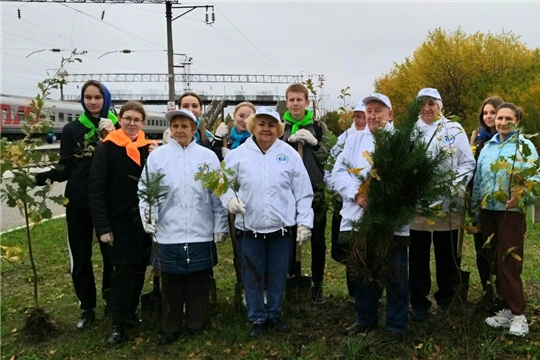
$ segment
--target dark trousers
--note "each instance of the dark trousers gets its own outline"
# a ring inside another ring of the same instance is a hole
[[[204,327],[207,315],[209,300],[209,292],[211,280],[211,269],[182,275],[161,272],[162,298],[162,329],[164,333],[171,333],[180,331],[185,316],[186,321],[186,326],[188,330],[199,330]]]
[[[331,255],[333,259],[340,263],[344,264],[346,267],[346,283],[349,296],[354,297],[355,295],[355,283],[351,273],[350,267],[346,265],[345,261],[348,255],[350,250],[348,245],[343,243],[339,243],[340,235],[340,227],[342,218],[340,212],[342,207],[342,203],[334,200],[334,209],[332,217],[331,228]]]
[[[478,232],[474,234],[474,242],[476,253],[476,262],[477,266],[482,287],[485,292],[487,288],[487,283],[489,279],[489,275],[491,270],[491,262],[488,256],[486,249],[482,249],[485,242],[482,232]]]
[[[114,266],[111,281],[111,285],[110,304],[112,308],[112,314],[113,324],[118,325],[123,325],[131,318],[135,315],[140,300],[140,296],[144,285],[145,277],[146,265],[126,265]]]
[[[93,310],[96,306],[96,288],[92,262],[92,250],[94,238],[94,232],[91,215],[89,208],[75,207],[68,206],[66,209],[66,216],[68,235],[68,243],[71,262],[71,269],[72,279],[76,295],[80,302],[80,308],[83,310]],[[104,300],[111,286],[111,280],[112,268],[106,248],[108,245],[98,241],[103,261],[102,293]]]
[[[429,309],[432,303],[426,298],[430,291],[431,285],[430,260],[430,251],[433,233],[433,239],[436,267],[436,278],[438,289],[434,296],[439,306],[448,307],[450,304],[455,294],[455,289],[459,282],[460,270],[460,258],[457,257],[457,250],[458,230],[450,231],[420,231],[410,230],[409,264],[410,302],[414,309],[422,308]]]
[[[525,299],[522,281],[520,275],[522,271],[524,242],[524,237],[526,230],[526,218],[525,214],[514,212],[495,211],[487,210],[481,210],[480,215],[480,221],[485,242],[491,234],[495,234],[490,241],[490,249],[487,250],[488,257],[494,261],[493,268],[493,272],[496,277],[495,283],[497,292],[498,300],[502,303],[507,305],[514,315],[523,315],[525,311]],[[513,253],[518,256],[521,260],[516,259],[512,254],[508,254],[509,248],[514,248]]]

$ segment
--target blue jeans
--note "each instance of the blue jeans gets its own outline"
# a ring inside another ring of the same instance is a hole
[[[258,234],[257,238],[246,235],[238,238],[237,244],[239,256],[241,260],[242,278],[245,293],[247,308],[248,320],[253,323],[261,323],[265,322],[267,318],[280,316],[282,308],[283,299],[289,266],[291,260],[293,240],[290,234],[264,239],[262,234]],[[267,292],[267,305],[264,304],[264,294],[265,287]]]
[[[408,248],[404,246],[395,249],[392,255],[392,260],[394,267],[394,271],[391,277],[387,279],[386,288],[387,292],[386,315],[386,330],[404,334],[408,325],[409,289],[408,273],[407,269],[408,261]],[[382,293],[380,286],[373,282],[365,284],[358,280],[355,280],[355,306],[357,313],[357,318],[356,322],[360,325],[365,325],[378,326],[378,301]]]

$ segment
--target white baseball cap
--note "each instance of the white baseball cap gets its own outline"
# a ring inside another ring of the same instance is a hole
[[[170,122],[173,118],[177,116],[186,117],[190,119],[197,124],[197,120],[193,113],[189,110],[184,109],[180,109],[178,110],[173,110],[166,113],[165,116],[166,120]]]
[[[362,102],[358,102],[356,105],[356,106],[353,111],[354,112],[358,111],[365,112],[365,104]]]
[[[424,97],[429,97],[433,98],[437,100],[441,100],[442,102],[442,99],[437,89],[433,88],[424,88],[418,92],[417,98]]]
[[[255,117],[263,115],[267,115],[272,117],[278,121],[279,122],[281,122],[282,121],[280,116],[278,112],[274,109],[270,107],[262,106],[263,107],[258,107],[256,108]]]
[[[370,102],[373,101],[378,101],[382,103],[387,107],[390,109],[392,109],[391,103],[389,98],[385,95],[378,93],[372,93],[367,97],[363,99],[363,104],[366,105]]]

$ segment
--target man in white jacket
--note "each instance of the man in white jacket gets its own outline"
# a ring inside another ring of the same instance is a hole
[[[456,293],[455,290],[460,280],[460,259],[457,254],[458,231],[463,221],[461,214],[462,195],[473,174],[475,167],[475,161],[467,135],[460,124],[446,119],[441,112],[443,106],[441,97],[437,89],[431,88],[426,88],[419,91],[417,97],[425,101],[419,119],[416,124],[417,128],[424,133],[424,141],[429,144],[429,149],[434,155],[441,151],[448,151],[451,155],[446,166],[454,172],[455,176],[449,194],[433,205],[440,208],[446,215],[440,218],[433,224],[429,224],[425,217],[416,217],[411,223],[409,268],[410,272],[410,295],[411,305],[413,309],[411,317],[413,321],[421,321],[425,319],[431,306],[431,301],[427,299],[431,285],[430,262],[430,248],[433,241],[436,265],[436,275],[438,290],[434,295],[438,305],[438,312],[444,315]]]
[[[367,129],[362,132],[356,132],[347,139],[343,152],[338,156],[332,174],[332,178],[335,190],[343,197],[341,232],[340,236],[347,236],[353,229],[353,223],[360,220],[368,201],[359,192],[360,181],[347,170],[351,168],[363,168],[362,173],[367,174],[371,168],[367,160],[362,154],[366,151],[371,153],[375,148],[375,143],[371,132],[379,128],[389,131],[393,129],[392,118],[393,114],[390,100],[385,95],[376,93],[367,97],[362,101],[366,106]],[[387,281],[386,335],[383,341],[389,343],[401,341],[408,326],[408,312],[409,298],[407,268],[407,250],[409,231],[407,226],[393,234],[396,245],[392,253],[392,260],[394,267],[393,274]],[[375,329],[378,325],[377,309],[382,290],[375,282],[367,282],[360,279],[355,281],[355,305],[357,316],[355,323],[345,330],[348,334],[363,333]]]

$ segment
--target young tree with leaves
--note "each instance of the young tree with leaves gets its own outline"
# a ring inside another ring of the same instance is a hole
[[[493,271],[496,275],[497,298],[505,308],[485,321],[488,325],[497,328],[508,328],[511,335],[525,336],[529,330],[525,312],[526,305],[520,273],[523,266],[524,237],[526,229],[526,217],[525,208],[540,196],[540,163],[537,152],[532,142],[525,137],[517,126],[521,125],[522,111],[511,103],[503,103],[498,107],[495,124],[498,133],[486,143],[478,161],[473,190],[473,204],[476,204],[487,253],[492,262]]]
[[[72,279],[76,295],[80,303],[81,315],[76,324],[76,328],[81,330],[89,327],[95,321],[96,295],[96,286],[92,261],[92,251],[94,239],[94,228],[88,202],[89,188],[89,176],[92,159],[96,147],[106,133],[114,130],[118,121],[116,115],[110,110],[111,104],[111,96],[108,89],[103,84],[92,79],[82,86],[80,102],[85,112],[77,119],[65,125],[62,131],[60,149],[59,167],[40,173],[36,174],[36,186],[42,186],[47,183],[67,181],[65,195],[69,200],[66,209],[66,217],[68,233],[68,240],[72,272]],[[103,259],[102,298],[106,301],[109,293],[112,269],[106,249],[106,244],[99,242],[100,249]]]
[[[44,143],[38,135],[49,132],[52,126],[45,104],[45,99],[49,96],[52,89],[57,89],[64,81],[65,72],[64,68],[67,64],[82,61],[79,57],[82,53],[74,50],[68,58],[62,58],[60,67],[51,78],[46,79],[38,84],[40,92],[30,103],[31,110],[22,129],[25,138],[9,143],[6,138],[1,138],[1,178],[6,187],[1,189],[0,196],[10,207],[18,207],[26,221],[26,229],[28,252],[32,270],[33,296],[34,307],[27,313],[27,320],[24,330],[35,340],[41,340],[55,331],[56,327],[46,312],[40,307],[38,287],[38,269],[34,260],[32,244],[32,229],[33,225],[53,216],[47,204],[48,200],[66,206],[70,200],[66,197],[49,195],[52,186],[50,181],[44,181],[42,189],[36,190],[36,178],[31,172],[32,168],[50,166],[50,162],[55,162],[58,158],[57,154],[39,151],[38,147]],[[9,183],[5,183],[4,175],[9,170],[14,175]],[[10,259],[9,253],[14,251],[6,248],[5,253],[6,258]],[[63,171],[61,164],[51,171]]]

